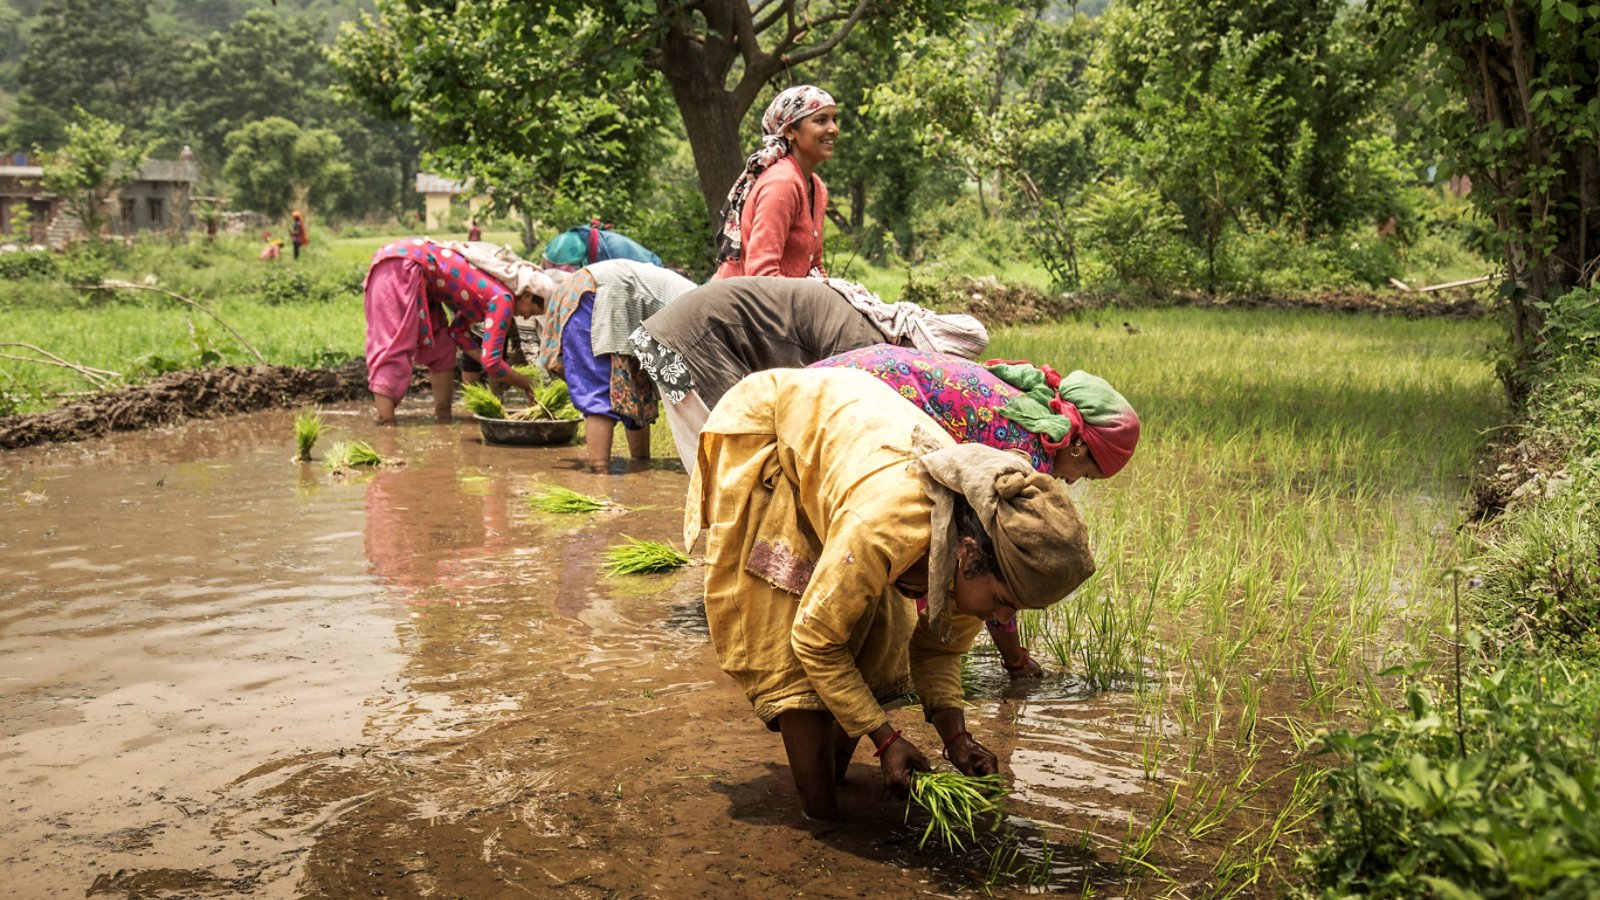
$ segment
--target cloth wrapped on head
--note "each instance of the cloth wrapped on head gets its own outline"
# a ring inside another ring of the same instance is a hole
[[[588,249],[584,240],[573,231],[566,231],[548,240],[544,252],[545,259],[551,264],[569,272],[588,264]]]
[[[834,98],[824,90],[812,85],[798,85],[780,92],[762,115],[763,146],[748,157],[743,171],[733,184],[720,212],[723,224],[718,236],[717,264],[742,258],[742,227],[740,221],[748,193],[759,175],[774,163],[790,152],[789,144],[783,133],[786,128],[823,108],[836,105]]]
[[[1098,467],[1108,477],[1120,471],[1132,457],[1140,436],[1140,419],[1131,404],[1105,380],[1078,369],[1064,377],[1048,366],[1036,366],[1025,361],[992,360],[985,364],[990,372],[1023,392],[1002,410],[1002,414],[1029,431],[1039,435],[1048,451],[1054,452],[1069,443],[1073,436],[1080,436]]]
[[[888,303],[859,283],[831,277],[814,268],[807,277],[824,282],[870,320],[884,335],[888,342],[904,345],[908,342],[920,350],[956,355],[968,359],[974,359],[987,348],[989,337],[987,330],[979,320],[967,314],[941,314],[908,301]]]
[[[956,496],[966,498],[992,541],[1003,579],[1017,599],[1025,608],[1042,609],[1067,596],[1095,571],[1086,526],[1062,484],[1034,470],[1025,458],[981,444],[960,444],[923,453],[918,460],[934,505],[929,561],[928,622],[938,631],[948,631],[949,587],[955,572],[955,549],[959,542],[954,513]]]

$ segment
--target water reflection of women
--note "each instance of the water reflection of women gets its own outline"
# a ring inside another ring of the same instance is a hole
[[[367,486],[366,505],[365,552],[378,582],[400,590],[408,603],[427,602],[414,596],[429,588],[442,588],[446,595],[467,594],[501,580],[490,575],[482,562],[506,552],[511,545],[504,494],[492,489],[480,497],[460,489],[455,467],[416,465],[376,472]]]

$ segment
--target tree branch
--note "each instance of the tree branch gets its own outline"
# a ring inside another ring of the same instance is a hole
[[[801,64],[829,53],[843,41],[860,21],[872,4],[872,0],[860,0],[836,33],[821,44],[815,45],[790,56],[783,57],[783,64],[787,67]],[[837,18],[831,17],[828,22]]]
[[[114,371],[100,369],[69,361],[32,344],[20,342],[0,342],[0,347],[17,347],[26,349],[48,358],[40,359],[1,353],[0,358],[22,362],[66,368],[76,372],[98,389],[105,389],[112,386],[110,378],[123,378],[122,374]]]

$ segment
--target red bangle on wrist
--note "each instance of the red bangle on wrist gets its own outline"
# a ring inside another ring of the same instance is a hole
[[[902,732],[896,729],[882,744],[878,746],[873,754],[874,758],[879,758],[887,748],[902,736]]]
[[[1002,660],[1002,668],[1008,672],[1015,672],[1024,671],[1032,663],[1031,656],[1026,648],[1021,648],[1021,660],[1014,666]]]

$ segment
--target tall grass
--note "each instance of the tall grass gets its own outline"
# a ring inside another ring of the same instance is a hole
[[[1117,848],[1127,874],[1137,879],[1204,878],[1218,896],[1279,878],[1306,837],[1321,788],[1322,769],[1295,763],[1316,728],[1382,708],[1389,682],[1375,673],[1429,658],[1445,628],[1444,572],[1464,550],[1453,533],[1482,433],[1504,418],[1499,393],[1482,349],[1495,332],[1492,324],[1370,318],[1318,313],[1171,309],[1093,313],[1059,327],[1000,330],[991,353],[1091,371],[1108,379],[1139,409],[1144,426],[1140,448],[1128,468],[1111,481],[1077,489],[1100,563],[1097,573],[1062,604],[1023,616],[1023,639],[1057,670],[1071,672],[1099,691],[1122,692],[1128,712],[1116,738],[1136,748],[1147,791]],[[1139,326],[1135,335],[1120,327],[1125,318]]]

